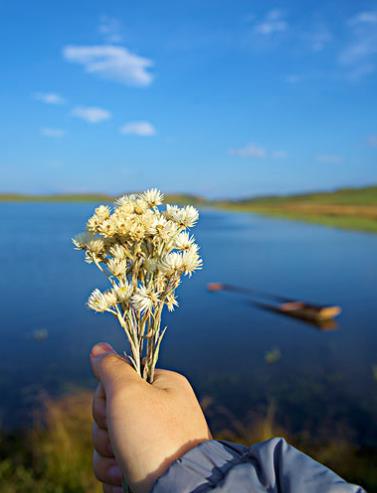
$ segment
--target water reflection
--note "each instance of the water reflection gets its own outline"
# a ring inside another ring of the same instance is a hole
[[[332,331],[338,329],[338,325],[336,321],[332,319],[323,320],[308,316],[308,318],[299,311],[282,309],[281,307],[259,302],[254,301],[250,300],[249,303],[259,308],[259,309],[264,310],[284,316],[299,320],[306,324],[311,326],[321,331]]]
[[[339,316],[342,310],[340,306],[334,305],[320,305],[305,301],[294,299],[268,292],[255,288],[238,286],[216,282],[207,284],[208,291],[212,293],[230,292],[247,296],[249,304],[261,309],[285,316],[301,320],[321,330],[337,330],[337,325],[334,319]],[[250,295],[261,298],[266,298],[270,300],[274,300],[275,304],[259,301],[251,298]]]

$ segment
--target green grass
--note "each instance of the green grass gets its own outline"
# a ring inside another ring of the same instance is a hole
[[[272,217],[322,225],[328,227],[373,233],[377,233],[377,219],[363,217],[362,214],[354,216],[348,216],[339,214],[335,215],[327,214],[307,214],[284,209],[278,209],[266,207],[248,207],[236,205],[231,205],[225,204],[219,208],[226,210],[231,210],[237,212],[249,212]]]
[[[100,493],[102,488],[99,482],[94,478],[91,461],[92,455],[91,427],[91,393],[83,389],[56,399],[44,398],[43,421],[37,421],[33,428],[27,431],[0,436],[0,493]],[[377,460],[377,449],[361,449],[335,432],[327,433],[325,440],[317,438],[325,436],[318,430],[318,436],[311,436],[304,430],[295,435],[291,434],[276,422],[276,407],[272,401],[263,414],[256,415],[254,411],[241,420],[221,405],[218,410],[212,398],[208,398],[202,402],[205,411],[213,417],[217,412],[221,418],[218,425],[213,424],[214,439],[223,439],[243,443],[249,445],[276,436],[283,436],[292,444],[334,470],[348,481],[360,484],[372,493],[377,491],[377,471],[374,465]]]
[[[47,195],[39,194],[0,194],[0,202],[108,202],[114,200],[114,196],[103,194],[98,194],[94,193],[90,194],[45,194]]]
[[[15,193],[1,194],[0,192],[0,202],[77,202],[112,202],[119,196],[98,193],[78,194],[19,194]],[[167,202],[176,203],[187,203],[195,205],[206,203],[207,201],[199,196],[188,194],[168,194],[166,197]]]
[[[234,201],[237,203],[257,205],[284,205],[296,202],[302,203],[344,205],[377,205],[377,186],[367,186],[369,187],[351,188],[344,188],[333,191],[325,192],[318,192],[303,194],[276,196],[267,196]]]
[[[166,195],[166,201],[171,203],[186,204],[243,212],[249,212],[287,219],[319,224],[326,226],[344,229],[377,233],[377,186],[371,186],[360,188],[345,188],[334,191],[282,196],[270,196],[237,200],[208,200],[202,197],[188,194],[170,194]],[[0,202],[92,202],[97,203],[114,201],[115,197],[110,195],[102,194],[70,194],[46,195],[0,194]]]
[[[45,396],[43,404],[43,418],[37,420],[32,429],[11,435],[0,435],[0,493],[102,493],[102,488],[93,475],[92,464],[91,414],[90,410],[91,400],[91,393],[86,391],[79,391],[54,400]]]
[[[215,202],[213,206],[228,210],[243,212],[250,212],[287,219],[319,224],[326,226],[345,229],[377,233],[377,186],[370,187],[341,189],[333,192],[326,192],[285,196],[276,196],[255,198],[240,200]]]

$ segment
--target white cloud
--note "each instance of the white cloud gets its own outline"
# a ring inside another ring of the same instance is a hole
[[[373,135],[369,136],[368,141],[368,145],[371,147],[377,147],[377,134],[375,135]]]
[[[47,104],[56,105],[61,105],[65,103],[65,99],[60,95],[56,93],[50,92],[45,92],[47,93],[41,92],[39,92],[34,94],[34,98],[37,100]]]
[[[344,65],[351,65],[367,60],[371,56],[377,53],[377,46],[374,42],[374,36],[365,36],[366,37],[362,38],[361,37],[348,45],[345,50],[342,51],[340,55],[340,62]],[[377,42],[377,35],[376,40]]]
[[[322,26],[308,36],[311,47],[314,52],[319,52],[323,50],[327,44],[331,42],[332,40],[332,35],[326,27]]]
[[[318,155],[317,157],[317,161],[327,164],[340,164],[344,162],[344,160],[342,156],[334,154],[325,154],[321,155]]]
[[[40,132],[43,136],[51,138],[60,138],[64,137],[65,133],[65,131],[61,129],[55,128],[43,127],[45,128],[41,128]]]
[[[259,146],[254,143],[251,143],[243,147],[236,148],[232,148],[229,150],[229,154],[235,156],[243,158],[257,158],[259,159],[269,157],[275,159],[282,159],[287,157],[287,153],[282,150],[269,151],[263,147]]]
[[[266,157],[266,150],[262,147],[256,145],[256,144],[252,143],[243,147],[237,148],[231,148],[229,151],[230,154],[234,156],[243,157],[250,158],[248,157],[258,158],[262,158]]]
[[[254,26],[254,31],[258,34],[268,36],[277,33],[286,31],[288,28],[288,24],[284,18],[283,14],[279,9],[275,9],[268,12],[263,20]]]
[[[107,110],[97,107],[90,107],[78,106],[71,111],[72,115],[76,117],[84,120],[89,123],[95,124],[107,120],[111,118],[111,113]]]
[[[139,86],[147,86],[151,84],[153,79],[153,75],[148,70],[153,66],[153,62],[149,59],[141,57],[120,46],[109,45],[79,46],[72,45],[64,47],[63,51],[63,55],[66,60],[70,62],[82,65],[87,73],[97,75],[103,78],[115,81],[124,84]]]
[[[351,25],[364,24],[377,24],[377,11],[362,11],[364,12],[360,12],[352,18],[351,18],[349,22]]]
[[[107,43],[117,43],[122,42],[124,38],[122,31],[123,31],[121,23],[118,19],[105,15],[100,18],[99,32]]]
[[[120,132],[124,134],[128,134],[142,136],[152,136],[156,134],[156,130],[154,126],[150,123],[146,121],[137,121],[133,122],[129,122],[125,124],[120,128]]]
[[[348,44],[339,56],[339,63],[346,69],[348,76],[352,79],[359,79],[375,72],[376,68],[377,46],[377,11],[365,11],[359,13],[349,20],[350,34],[350,39]]]
[[[275,151],[272,151],[270,156],[276,159],[283,159],[287,157],[288,155],[286,151],[279,150]]]

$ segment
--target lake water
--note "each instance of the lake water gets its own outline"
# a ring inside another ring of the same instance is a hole
[[[211,395],[219,405],[224,405],[240,418],[251,409],[263,411],[272,399],[276,404],[278,421],[291,431],[315,430],[324,423],[349,430],[355,440],[366,445],[377,443],[377,382],[372,370],[377,363],[377,235],[343,231],[247,214],[203,211],[196,233],[204,260],[204,269],[185,281],[179,291],[180,309],[164,318],[169,328],[162,349],[161,366],[179,370],[189,377],[200,395]],[[56,394],[72,386],[94,386],[88,365],[88,354],[95,341],[107,340],[119,350],[125,349],[125,338],[111,316],[91,313],[85,306],[88,295],[96,287],[105,287],[105,279],[93,266],[85,264],[80,253],[73,250],[70,238],[81,230],[94,204],[0,204],[1,221],[0,276],[1,321],[0,368],[0,421],[4,426],[22,423],[29,416],[41,389]],[[206,285],[213,281],[248,286],[317,302],[339,304],[344,309],[335,331],[321,331],[303,322],[258,309],[245,297],[233,294],[207,292]],[[275,348],[281,352],[281,358],[273,364],[266,363],[266,353]],[[48,331],[47,339],[38,341],[32,335],[41,328]]]

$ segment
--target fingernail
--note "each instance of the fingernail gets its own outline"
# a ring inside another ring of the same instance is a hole
[[[94,357],[96,357],[103,354],[111,352],[114,352],[114,350],[110,344],[103,342],[97,344],[92,348],[91,352],[91,356]]]
[[[115,482],[119,482],[120,485],[122,481],[122,473],[118,466],[112,466],[108,471],[108,473],[111,479]]]

